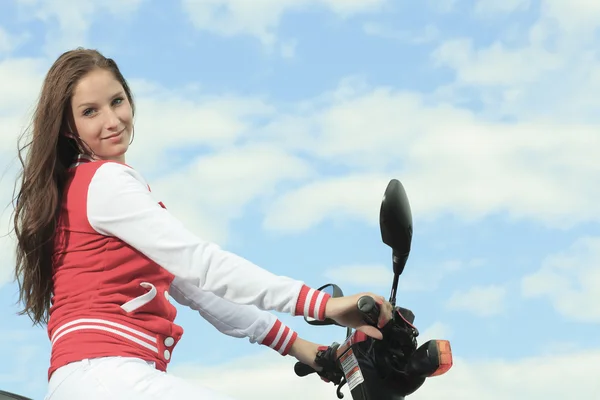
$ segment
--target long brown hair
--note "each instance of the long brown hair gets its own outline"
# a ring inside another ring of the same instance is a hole
[[[15,277],[19,285],[19,301],[24,307],[18,315],[27,314],[35,325],[48,322],[53,286],[52,278],[53,270],[52,260],[54,235],[57,224],[63,190],[67,179],[67,170],[79,153],[92,155],[88,147],[81,140],[75,131],[70,103],[75,88],[80,79],[94,69],[105,69],[112,72],[117,80],[121,83],[133,110],[135,110],[131,91],[114,60],[106,57],[96,50],[78,48],[62,54],[54,63],[46,75],[32,120],[31,129],[25,131],[18,141],[20,142],[30,130],[29,141],[18,149],[22,170],[19,177],[20,187],[15,199],[14,226],[17,241]]]

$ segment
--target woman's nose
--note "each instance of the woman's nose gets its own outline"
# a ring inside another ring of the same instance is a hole
[[[111,109],[109,109],[106,115],[106,128],[109,130],[113,130],[118,128],[120,123],[120,119],[115,111]]]

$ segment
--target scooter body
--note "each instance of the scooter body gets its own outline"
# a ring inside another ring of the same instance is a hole
[[[0,400],[32,400],[32,399],[22,396],[12,393],[0,390]]]

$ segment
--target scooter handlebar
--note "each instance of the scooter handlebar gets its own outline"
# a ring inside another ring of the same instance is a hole
[[[297,376],[302,377],[309,375],[312,373],[316,373],[317,371],[308,365],[305,364],[301,362],[297,362],[294,367],[294,370]]]
[[[357,305],[358,309],[360,310],[366,323],[376,327],[378,324],[380,313],[380,308],[376,301],[370,296],[363,296],[358,300]]]
[[[357,306],[358,310],[362,313],[365,322],[376,327],[379,319],[380,308],[376,301],[370,296],[366,295],[358,299]],[[332,374],[339,374],[341,371],[334,361],[340,356],[337,354],[338,344],[336,342],[324,352],[320,352],[317,358],[317,362],[321,361],[325,361],[324,370],[321,374],[325,375]],[[301,362],[297,362],[294,367],[294,370],[297,376],[302,377],[309,375],[313,373],[317,373],[317,371],[311,367]]]

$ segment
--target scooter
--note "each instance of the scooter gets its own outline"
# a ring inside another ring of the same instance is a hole
[[[381,329],[384,338],[380,340],[369,337],[363,333],[347,328],[346,340],[341,344],[336,343],[319,349],[315,361],[322,369],[318,372],[308,365],[299,362],[294,365],[295,372],[300,378],[316,372],[325,382],[332,382],[337,388],[337,395],[340,400],[345,396],[340,389],[347,383],[353,400],[403,400],[421,387],[427,378],[443,375],[452,368],[453,362],[451,346],[449,340],[430,340],[418,347],[417,339],[419,332],[414,323],[415,316],[411,310],[395,305],[399,278],[404,269],[410,253],[413,233],[412,213],[405,189],[399,180],[392,179],[386,188],[380,210],[380,229],[383,242],[391,248],[394,276],[390,298],[390,302],[394,308],[393,316],[389,323]],[[359,299],[357,306],[367,323],[376,327],[379,314],[379,306],[371,296],[364,296]],[[335,297],[344,296],[341,288],[334,284],[327,284],[320,288]],[[328,319],[321,321],[305,318],[306,322],[312,325],[338,325],[335,321]]]
[[[32,399],[22,396],[12,393],[0,390],[0,400],[32,400]]]

